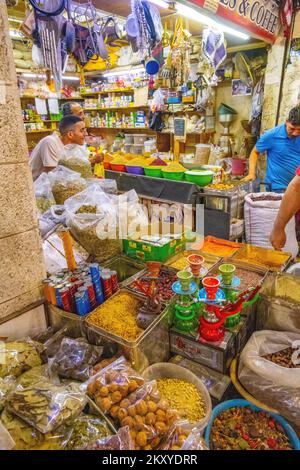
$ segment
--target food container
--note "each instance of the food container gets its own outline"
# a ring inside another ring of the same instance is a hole
[[[82,324],[84,317],[70,312],[67,312],[51,304],[47,303],[46,306],[46,311],[48,319],[50,324],[55,330],[59,330],[65,327],[67,327],[69,335],[75,338],[82,335],[81,323]]]
[[[257,306],[257,328],[260,329],[294,332],[300,334],[300,277],[284,273],[271,273],[266,278],[260,293],[260,297]]]
[[[126,142],[124,146],[124,150],[127,154],[131,153],[131,150],[132,144],[130,143],[127,144]]]
[[[244,245],[232,256],[232,260],[241,261],[245,263],[250,265],[259,266],[270,270],[275,272],[282,271],[287,267],[290,262],[292,258],[291,253],[282,252],[255,246],[251,245]]]
[[[134,166],[126,165],[126,169],[127,173],[137,175],[144,175],[144,168],[141,166]]]
[[[130,258],[123,256],[118,256],[113,258],[102,265],[104,267],[117,272],[119,284],[122,286],[124,282],[142,271],[145,271],[146,266],[142,263],[134,260]]]
[[[210,396],[208,391],[206,387],[203,383],[195,374],[181,366],[175,364],[169,363],[157,363],[147,368],[143,373],[143,378],[147,381],[157,380],[163,378],[169,378],[182,380],[190,383],[195,385],[200,395],[203,399],[205,405],[206,413],[204,417],[200,421],[193,423],[199,430],[203,430],[206,426],[210,418],[212,411],[212,405]]]
[[[156,139],[151,139],[144,142],[144,148],[146,153],[151,153],[156,150]]]
[[[133,139],[134,143],[134,145],[142,145],[144,148],[144,144],[147,139],[148,139],[148,135],[146,134],[132,134]]]
[[[127,134],[123,135],[125,136],[125,145],[127,144],[129,145],[130,143],[130,145],[134,143],[134,135],[132,134]]]
[[[103,162],[104,169],[107,170],[111,170],[111,166],[109,162]]]
[[[144,170],[146,176],[153,177],[161,178],[163,177],[162,172],[162,167],[154,167],[148,166],[150,167],[145,167]]]
[[[230,189],[222,190],[218,190],[209,188],[205,188],[204,194],[208,196],[205,199],[205,208],[210,209],[219,210],[230,214],[231,218],[244,219],[244,201],[245,197],[248,193],[252,191],[252,186],[248,184],[239,184]]]
[[[211,145],[209,144],[201,144],[201,143],[195,145],[196,149],[195,159],[195,163],[199,164],[200,165],[207,165],[208,163],[211,149]]]
[[[97,344],[99,338],[111,341],[119,345],[120,351],[131,363],[134,368],[139,371],[143,370],[151,364],[159,362],[163,362],[168,360],[170,355],[169,348],[169,327],[172,311],[169,305],[145,331],[134,341],[129,341],[104,329],[89,323],[89,315],[84,318],[83,329],[84,335],[91,344]]]
[[[185,179],[189,182],[196,184],[201,187],[203,187],[211,183],[213,178],[213,172],[206,170],[190,170],[185,172]]]
[[[229,400],[220,404],[212,410],[212,415],[209,423],[206,429],[205,434],[205,439],[208,447],[210,443],[210,435],[212,426],[214,421],[218,416],[221,412],[234,407],[244,407],[248,406],[254,411],[263,411],[262,409],[254,405],[247,400],[239,399],[235,399],[233,400]],[[269,413],[272,418],[282,426],[295,450],[300,450],[300,441],[292,427],[288,423],[283,417],[277,414],[273,413]]]
[[[126,172],[126,166],[124,165],[120,165],[111,163],[110,166],[112,171],[125,172]]]
[[[172,172],[164,171],[162,168],[162,174],[165,179],[180,181],[184,180],[185,176],[185,172]]]
[[[171,258],[166,264],[167,265],[173,268],[178,270],[182,270],[186,268],[188,265],[187,257],[193,254],[197,254],[203,256],[205,259],[203,265],[208,271],[214,267],[220,260],[220,258],[213,255],[206,253],[204,253],[201,251],[186,250]]]
[[[209,253],[221,257],[229,257],[235,254],[243,245],[238,243],[237,243],[211,236],[204,237],[204,243],[200,250],[204,253],[203,257],[205,257],[205,253]]]
[[[131,292],[135,294],[140,295],[146,298],[146,295],[133,285],[135,281],[138,281],[150,274],[147,268],[145,270],[139,273],[128,280],[125,284],[125,288]],[[177,279],[176,274],[176,270],[166,266],[161,266],[160,271],[160,276],[163,272],[167,277],[174,279],[174,283]],[[170,290],[169,289],[170,297],[170,298],[174,297],[175,294]],[[168,302],[168,299],[167,299],[162,298],[164,303]],[[160,282],[158,282],[158,289],[160,286]],[[150,281],[146,284],[150,286]]]
[[[185,246],[184,242],[180,239],[169,239],[163,244],[147,242],[142,240],[124,239],[123,242],[123,250],[126,255],[132,258],[138,259],[144,261],[159,261],[164,262],[176,254],[183,250]]]
[[[133,144],[135,145],[131,145],[131,150],[129,151],[133,154],[138,155],[143,155],[144,151],[144,145],[142,144]]]

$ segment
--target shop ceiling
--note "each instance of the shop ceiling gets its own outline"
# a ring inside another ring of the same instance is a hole
[[[93,2],[96,8],[111,15],[117,15],[115,16],[126,18],[131,12],[130,0],[94,0]],[[258,47],[264,47],[267,45],[255,38],[251,38],[247,41],[242,41],[239,39],[225,34],[228,46],[228,48],[236,49],[240,50]],[[180,16],[174,11],[173,13],[168,10],[157,7],[160,11],[161,16],[163,20],[163,25],[166,21],[168,29],[173,30],[177,19]],[[201,36],[202,31],[205,26],[196,21],[190,20],[192,19],[183,18],[185,28],[194,36]],[[23,20],[25,16],[25,8],[26,0],[19,0],[18,5],[15,7],[8,9],[9,17]],[[82,0],[77,0],[76,3],[86,3]]]

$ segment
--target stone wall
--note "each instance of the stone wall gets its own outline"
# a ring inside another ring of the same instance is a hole
[[[31,172],[28,165],[28,151],[22,118],[19,94],[10,38],[9,39],[7,12],[5,2],[1,1],[0,6],[0,323],[1,323],[42,300],[41,281],[45,274],[41,243],[38,230]]]

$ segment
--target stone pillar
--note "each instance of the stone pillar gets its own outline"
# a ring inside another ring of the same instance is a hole
[[[27,310],[42,300],[41,281],[45,275],[45,271],[42,250],[37,221],[32,178],[28,163],[28,152],[25,133],[23,125],[17,81],[9,32],[6,2],[1,0],[0,5],[0,323],[12,318],[18,314]]]

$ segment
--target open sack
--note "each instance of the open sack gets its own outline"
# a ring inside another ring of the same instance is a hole
[[[253,334],[241,354],[238,373],[239,380],[249,393],[262,402],[275,409],[283,416],[296,426],[300,428],[300,368],[288,368],[270,361],[262,356],[278,352],[296,345],[295,350],[300,349],[300,335],[296,333],[264,330]]]

